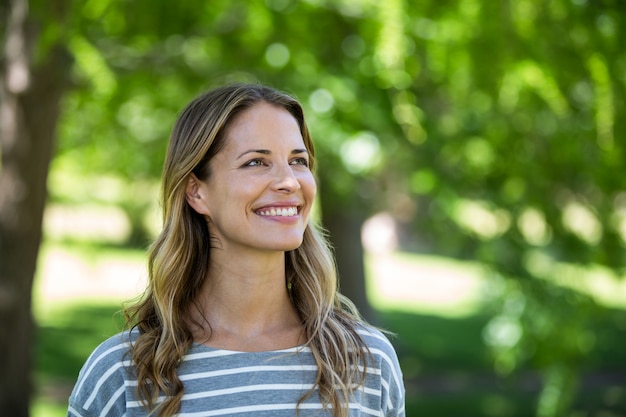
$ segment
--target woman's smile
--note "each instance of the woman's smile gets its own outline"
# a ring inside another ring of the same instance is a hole
[[[301,203],[285,202],[283,203],[269,204],[259,208],[255,209],[254,212],[259,215],[265,217],[293,217],[298,216],[300,211]]]

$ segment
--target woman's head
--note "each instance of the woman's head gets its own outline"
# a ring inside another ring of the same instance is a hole
[[[284,109],[292,115],[299,126],[303,141],[308,153],[310,170],[315,167],[314,149],[301,106],[298,101],[286,94],[266,86],[251,84],[236,84],[218,88],[210,91],[196,98],[185,107],[177,119],[171,135],[163,171],[162,198],[163,217],[166,228],[170,228],[177,224],[182,225],[187,233],[202,234],[207,232],[198,226],[206,221],[185,203],[185,186],[189,177],[192,173],[204,182],[210,174],[210,162],[224,147],[228,129],[237,116],[259,103],[265,102]],[[201,241],[209,237],[197,235],[193,240]]]
[[[309,165],[309,156],[299,125],[291,113],[281,106],[260,102],[243,111],[230,121],[223,137],[223,146],[215,156],[189,176],[186,189],[187,201],[194,211],[205,218],[209,228],[212,244],[219,247],[227,263],[235,252],[254,250],[277,255],[281,252],[295,249],[301,245],[315,197],[317,187]]]

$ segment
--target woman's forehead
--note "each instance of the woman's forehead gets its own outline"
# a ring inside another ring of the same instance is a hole
[[[225,132],[225,149],[235,150],[244,147],[259,147],[259,149],[266,149],[288,147],[305,148],[304,142],[299,124],[292,114],[282,107],[266,103],[260,103],[255,105],[236,116]]]

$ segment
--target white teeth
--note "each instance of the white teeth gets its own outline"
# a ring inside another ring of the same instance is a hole
[[[263,216],[276,216],[291,217],[297,215],[297,208],[295,207],[290,207],[288,208],[274,208],[262,210],[257,212],[259,214]]]

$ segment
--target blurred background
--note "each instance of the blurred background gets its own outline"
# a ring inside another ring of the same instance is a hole
[[[0,416],[62,416],[79,369],[95,345],[121,329],[120,306],[141,292],[145,282],[145,249],[160,228],[159,178],[169,132],[180,108],[205,89],[233,81],[263,82],[295,95],[303,104],[317,149],[320,196],[316,214],[330,232],[337,254],[342,290],[354,300],[368,320],[397,334],[392,340],[398,352],[407,388],[407,416],[562,417],[626,417],[626,116],[625,2],[618,0],[189,0],[177,2],[161,0],[6,0],[0,6],[2,46],[0,101],[0,393]]]

